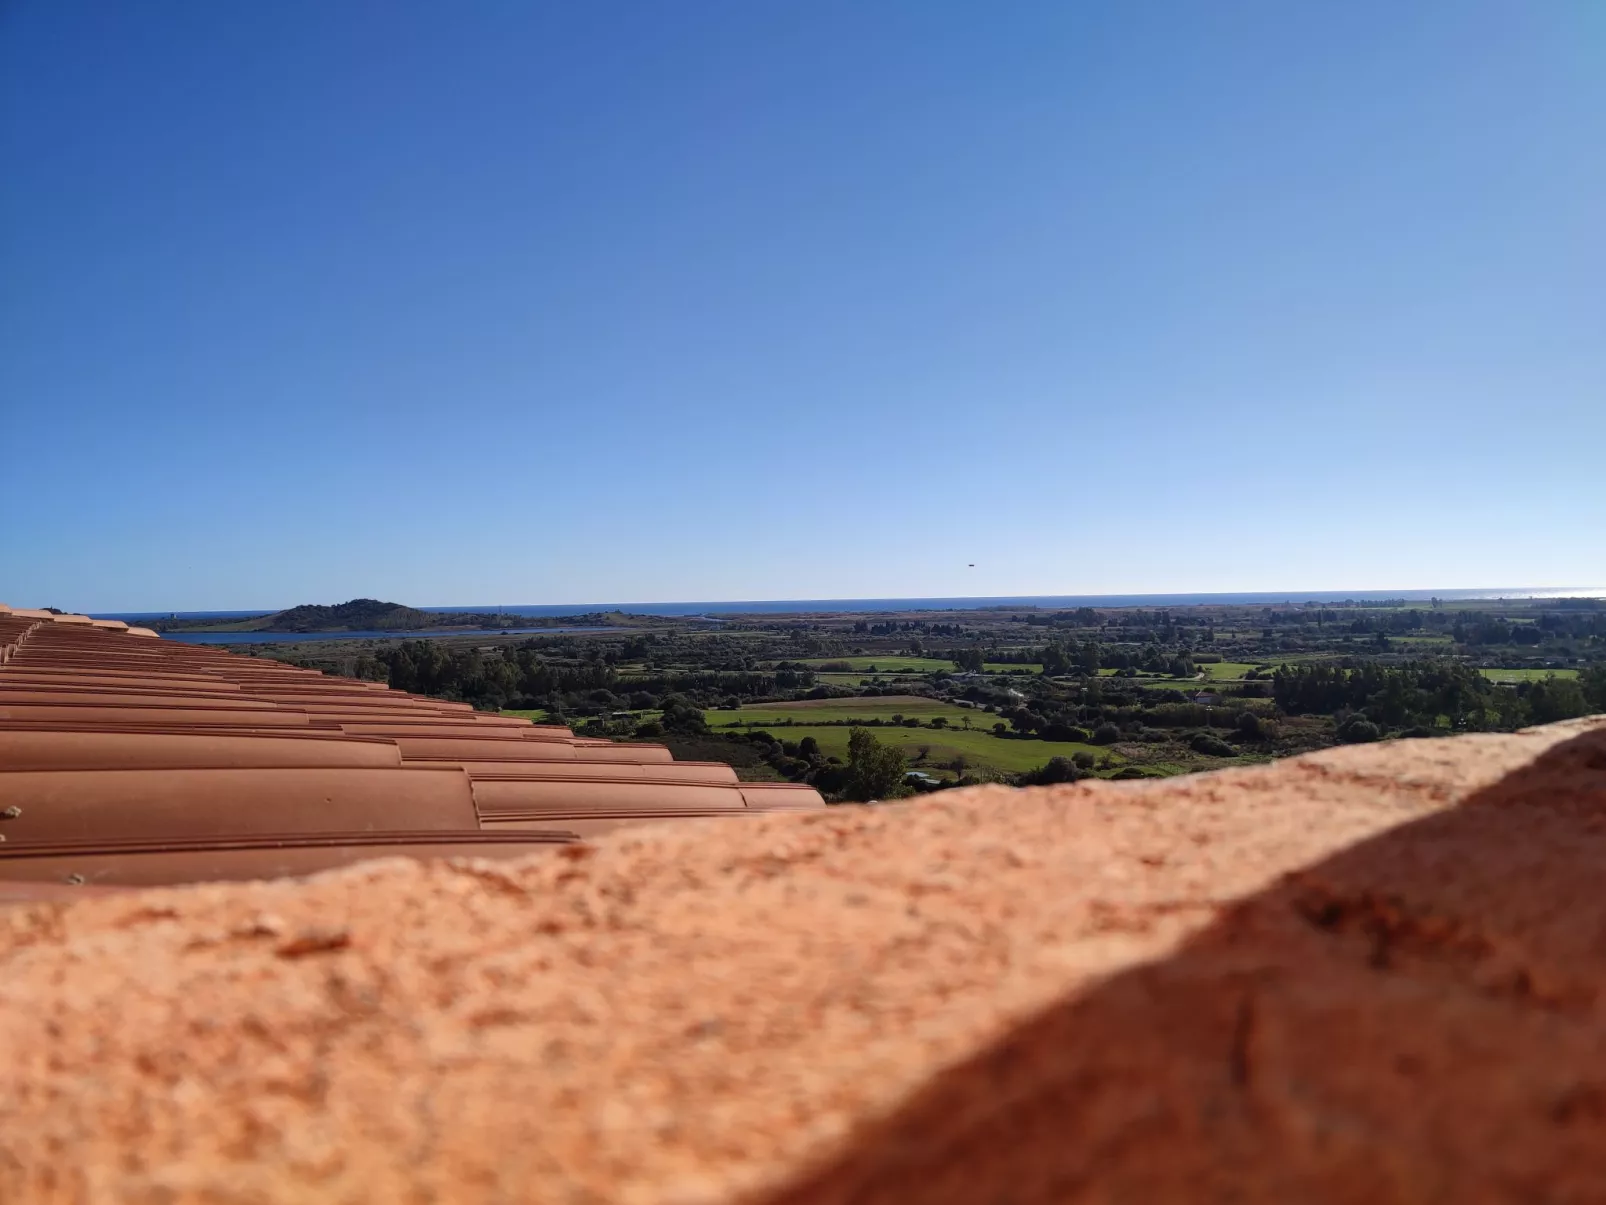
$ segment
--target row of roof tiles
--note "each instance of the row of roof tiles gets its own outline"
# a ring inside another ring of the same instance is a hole
[[[814,789],[786,783],[742,784],[727,764],[675,762],[666,746],[581,739],[565,728],[472,711],[471,707],[210,648],[170,642],[123,623],[0,606],[0,884],[10,893],[55,884],[138,885],[302,874],[376,856],[510,856],[631,825],[821,807]]]

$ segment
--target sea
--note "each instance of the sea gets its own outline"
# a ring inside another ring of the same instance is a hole
[[[817,599],[631,603],[424,606],[418,609],[440,613],[495,613],[533,618],[562,618],[605,612],[664,617],[699,618],[718,623],[735,616],[756,615],[908,612],[958,612],[990,609],[1173,608],[1200,606],[1296,606],[1312,603],[1340,604],[1393,599],[1424,603],[1435,597],[1448,601],[1583,597],[1606,597],[1606,586],[1585,587],[1518,587],[1477,589],[1078,595],[936,598]],[[351,631],[330,633],[171,632],[169,639],[205,644],[249,644],[302,642],[327,639],[386,639],[417,638],[417,632]],[[250,610],[106,613],[94,617],[120,619],[132,623],[164,618],[229,620],[270,613],[273,607]],[[630,628],[556,627],[456,630],[450,635],[542,635],[602,631],[617,634]]]

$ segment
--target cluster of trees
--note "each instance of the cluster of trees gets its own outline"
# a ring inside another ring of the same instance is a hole
[[[791,742],[765,730],[719,735],[709,734],[704,717],[683,699],[667,700],[663,719],[639,725],[633,734],[640,739],[665,739],[678,756],[730,761],[741,764],[764,764],[785,778],[812,784],[829,799],[865,802],[896,799],[911,793],[908,760],[900,748],[881,742],[865,727],[850,728],[847,760],[826,756],[813,735]],[[729,753],[733,748],[747,753],[750,760]]]
[[[1030,626],[1065,627],[1083,629],[1092,629],[1100,627],[1105,620],[1095,609],[1084,607],[1072,610],[1047,613],[1032,613],[1014,617],[1016,622],[1022,622]]]
[[[811,668],[784,663],[773,670],[663,669],[622,679],[616,667],[623,651],[616,647],[555,650],[537,639],[484,651],[434,640],[406,640],[383,646],[357,659],[354,676],[387,683],[395,689],[468,702],[481,709],[542,708],[559,715],[592,716],[617,710],[656,708],[667,695],[686,695],[705,707],[743,699],[770,698],[812,687],[816,678]]]
[[[1325,714],[1339,717],[1339,735],[1346,740],[1374,739],[1389,729],[1436,728],[1445,720],[1453,729],[1506,729],[1576,717],[1606,705],[1606,667],[1594,667],[1577,679],[1552,676],[1510,687],[1494,683],[1469,665],[1447,661],[1416,661],[1393,666],[1368,663],[1353,666],[1319,663],[1280,667],[1272,676],[1273,697],[1281,709],[1291,714]]]
[[[890,621],[875,623],[860,620],[854,623],[852,630],[854,634],[874,636],[888,636],[903,633],[924,633],[935,636],[954,637],[963,637],[967,631],[962,625],[955,623],[930,623],[923,621]]]
[[[986,663],[1042,665],[1045,676],[1053,677],[1072,674],[1095,675],[1103,667],[1136,673],[1140,671],[1188,678],[1197,672],[1196,660],[1221,661],[1219,654],[1196,654],[1182,649],[1151,642],[1135,650],[1106,645],[1090,638],[1080,641],[1054,641],[1041,648],[1001,649],[957,648],[944,653],[961,671],[980,672]]]

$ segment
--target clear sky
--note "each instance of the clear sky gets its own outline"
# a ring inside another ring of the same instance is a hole
[[[1595,584],[1606,579],[1606,6],[1596,0],[940,2],[426,3],[10,0],[0,4],[0,601],[87,610],[273,607],[361,595],[442,604]]]

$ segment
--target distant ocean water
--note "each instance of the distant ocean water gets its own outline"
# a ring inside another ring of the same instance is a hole
[[[969,611],[993,608],[1032,607],[1054,611],[1086,606],[1098,608],[1285,605],[1391,599],[1426,602],[1434,596],[1448,601],[1574,597],[1606,597],[1606,586],[1584,587],[1519,587],[1476,589],[1154,594],[932,598],[836,599],[514,605],[498,604],[427,606],[419,609],[441,613],[490,613],[549,618],[608,612],[670,617],[725,616],[749,614],[862,613],[914,611]],[[251,610],[112,613],[95,616],[135,622],[172,616],[188,619],[232,619],[268,613],[272,607]],[[370,633],[343,633],[348,639]]]
[[[1490,589],[1105,595],[731,601],[668,603],[617,603],[564,606],[536,605],[429,606],[420,609],[436,612],[497,612],[534,617],[568,616],[601,611],[618,611],[630,614],[669,616],[926,611],[960,611],[1015,607],[1061,610],[1082,607],[1176,607],[1218,605],[1291,605],[1389,599],[1426,602],[1435,597],[1449,601],[1606,596],[1606,586]]]

